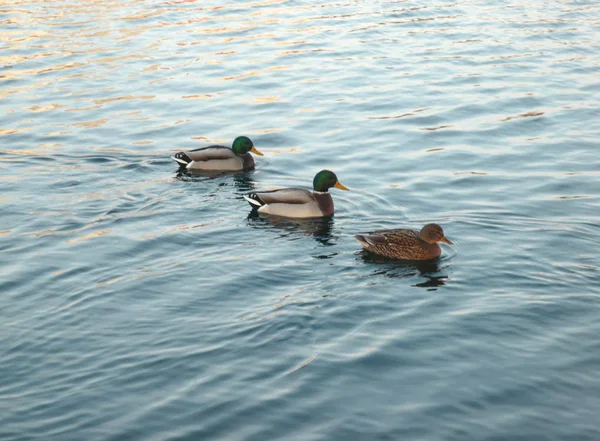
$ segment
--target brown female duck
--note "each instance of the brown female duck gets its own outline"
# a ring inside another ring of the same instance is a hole
[[[384,256],[389,258],[407,260],[429,260],[437,258],[441,253],[441,249],[437,242],[443,242],[450,245],[454,244],[445,237],[441,226],[437,224],[432,223],[424,226],[419,232],[414,230],[406,229],[394,229],[382,230],[371,233],[365,233],[354,236],[365,249],[373,253]]]

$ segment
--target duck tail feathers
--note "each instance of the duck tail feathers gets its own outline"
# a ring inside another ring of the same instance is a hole
[[[174,155],[170,158],[177,162],[180,166],[184,167],[188,165],[192,161],[190,157],[185,153],[183,152],[179,152]]]
[[[266,204],[261,200],[257,193],[252,193],[248,195],[244,195],[244,199],[254,208],[259,208]]]
[[[386,237],[378,234],[360,234],[353,237],[364,247],[367,248],[379,245],[386,243]]]
[[[370,244],[365,236],[358,234],[360,235],[355,235],[354,237],[363,247],[367,248],[372,244]]]

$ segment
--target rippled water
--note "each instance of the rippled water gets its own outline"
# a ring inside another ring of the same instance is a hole
[[[13,0],[0,4],[0,440],[16,440],[594,440],[600,439],[600,275],[599,270],[600,6],[591,1],[491,2],[342,1],[330,3],[303,1],[31,1]],[[337,214],[323,223],[254,218],[242,196],[253,189],[310,185],[316,170],[332,168],[351,192],[333,191]],[[380,261],[362,253],[352,234],[383,227],[418,227],[438,221],[457,246],[445,248],[440,261],[420,266]],[[253,172],[201,177],[178,176],[170,151],[232,140],[245,133],[264,154]]]

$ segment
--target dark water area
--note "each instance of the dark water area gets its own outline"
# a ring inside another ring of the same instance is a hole
[[[351,1],[320,3],[309,1],[10,1],[0,4],[0,440],[52,440],[428,440],[600,440],[600,258],[599,188],[600,166],[600,5],[590,1],[477,2]],[[337,212],[330,220],[267,219],[252,215],[244,193],[287,186],[310,187],[315,172],[331,168],[350,192],[332,190]],[[454,247],[443,245],[443,257],[432,263],[405,263],[383,260],[362,252],[352,235],[381,228],[420,227],[429,221],[441,224]],[[178,173],[171,151],[231,141],[243,133],[265,154],[250,172],[190,176]]]

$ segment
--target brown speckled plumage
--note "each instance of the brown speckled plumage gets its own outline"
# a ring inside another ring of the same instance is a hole
[[[395,259],[410,260],[429,260],[437,258],[441,253],[441,247],[435,242],[442,241],[451,244],[453,243],[445,238],[443,231],[439,225],[435,224],[427,224],[420,232],[408,229],[394,229],[382,230],[371,233],[365,233],[354,236],[365,249],[376,254]]]

